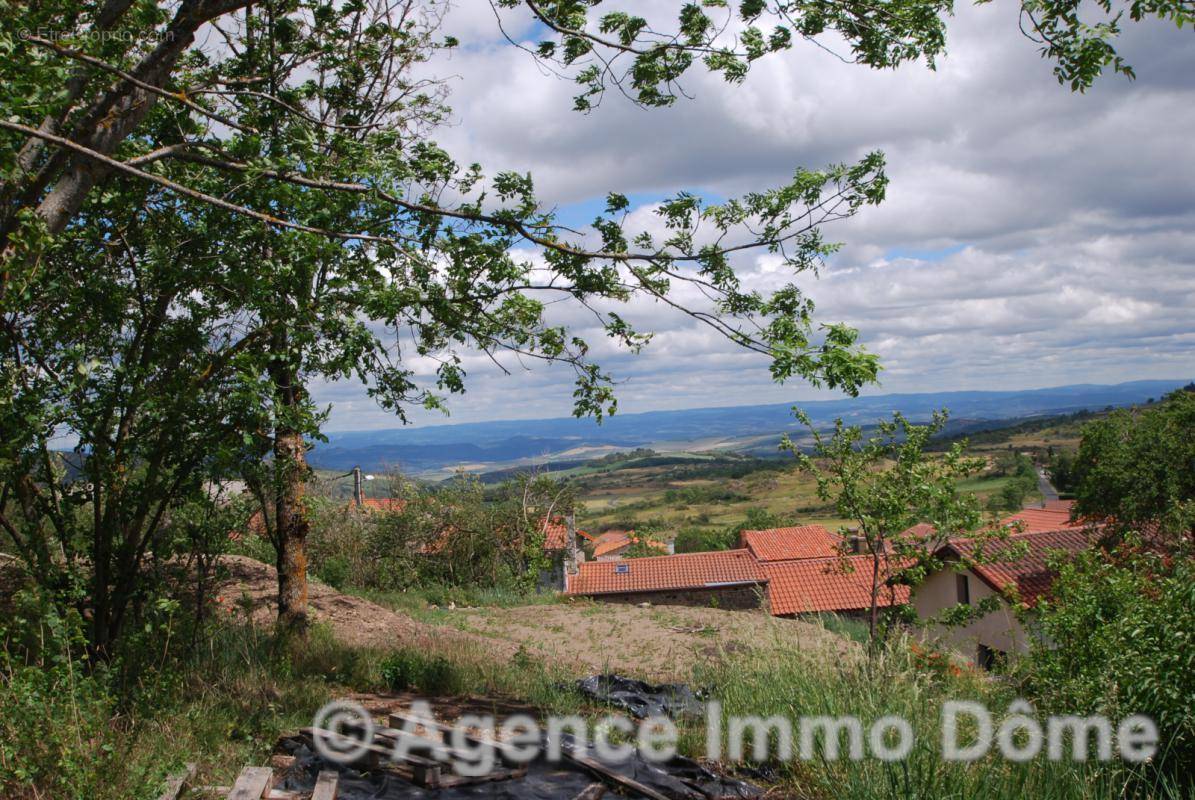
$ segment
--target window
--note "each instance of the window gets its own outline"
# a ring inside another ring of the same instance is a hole
[[[966,605],[970,605],[970,597],[968,576],[965,574],[956,574],[957,592],[957,602]]]
[[[991,670],[997,667],[1004,659],[1005,654],[1001,651],[989,647],[981,643],[978,647],[976,663],[979,667],[985,670]]]

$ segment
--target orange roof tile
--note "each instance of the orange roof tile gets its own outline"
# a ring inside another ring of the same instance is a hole
[[[1031,607],[1048,591],[1057,574],[1047,566],[1052,555],[1059,551],[1072,554],[1080,552],[1090,546],[1088,534],[1083,530],[1073,526],[1061,529],[1013,535],[1009,537],[1009,543],[1026,543],[1029,549],[1025,556],[1014,561],[975,565],[972,571],[996,591],[1006,594],[1014,589],[1019,600]],[[971,543],[964,541],[950,542],[949,548],[960,553],[968,553]],[[994,555],[999,551],[993,550],[990,554]]]
[[[1081,522],[1071,522],[1071,515],[1073,501],[1051,501],[1043,507],[1027,507],[1001,521],[1006,524],[1022,523],[1021,533],[1074,528],[1081,528],[1085,525]]]
[[[623,531],[612,531],[601,534],[597,537],[594,549],[594,556],[596,557],[612,553],[631,545],[633,541],[631,533]]]
[[[373,511],[386,511],[400,513],[403,511],[406,505],[406,501],[398,498],[370,498],[366,497],[362,499],[362,508]]]
[[[740,535],[740,546],[748,548],[756,558],[762,562],[812,558],[823,558],[836,556],[840,538],[820,525],[806,525],[760,530],[743,530]]]
[[[578,573],[570,578],[566,592],[572,595],[590,595],[706,588],[727,585],[765,582],[766,576],[755,558],[745,549],[646,557],[619,561],[587,562],[580,565]]]
[[[871,555],[764,563],[763,568],[769,580],[768,591],[771,613],[778,616],[814,612],[847,612],[870,608],[872,563]],[[907,603],[909,599],[908,586],[885,587],[881,589],[879,600],[880,607]]]
[[[545,517],[543,521],[545,537],[544,549],[548,551],[561,550],[565,549],[567,542],[567,523],[562,518],[558,517],[549,520]],[[575,532],[578,537],[593,541],[593,537],[578,528]]]

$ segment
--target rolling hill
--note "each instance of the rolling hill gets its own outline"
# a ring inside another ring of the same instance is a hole
[[[791,413],[792,403],[687,409],[616,415],[599,424],[590,419],[566,418],[498,421],[377,430],[328,433],[328,442],[318,444],[310,454],[311,464],[322,469],[346,470],[356,465],[373,472],[391,469],[430,477],[443,476],[458,468],[479,471],[540,463],[575,462],[623,449],[648,446],[660,452],[722,450],[763,455],[774,454],[780,433],[801,429]],[[953,425],[977,427],[980,422],[1062,414],[1144,402],[1185,384],[1185,380],[1136,381],[1114,385],[1081,384],[1043,389],[1004,391],[969,391],[878,395],[849,399],[800,403],[816,424],[827,424],[839,417],[856,424],[867,424],[898,410],[913,419],[926,419],[934,409],[949,408]]]

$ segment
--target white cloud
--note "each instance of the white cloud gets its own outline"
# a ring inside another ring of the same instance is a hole
[[[461,4],[449,17],[446,31],[474,43],[437,68],[460,76],[453,82],[456,123],[438,138],[462,162],[480,161],[489,170],[530,170],[546,202],[563,205],[591,200],[613,190],[663,196],[684,188],[726,196],[784,182],[795,167],[853,160],[873,148],[886,151],[892,181],[886,202],[826,231],[829,238],[847,243],[818,280],[803,275],[798,281],[818,303],[820,319],[855,324],[885,364],[883,391],[1028,387],[1195,374],[1195,169],[1189,134],[1195,127],[1195,39],[1164,24],[1129,25],[1120,47],[1137,69],[1137,81],[1107,75],[1086,95],[1073,94],[1053,80],[1049,65],[1017,31],[1015,7],[963,5],[950,24],[950,53],[934,72],[915,64],[882,73],[843,63],[809,45],[756,64],[744,86],[730,87],[714,76],[695,75],[685,87],[695,98],[663,110],[642,111],[612,92],[590,116],[570,111],[575,84],[546,74],[526,54],[500,40],[488,2]],[[817,394],[803,385],[774,386],[762,359],[740,351],[687,318],[642,298],[622,310],[630,321],[660,332],[644,354],[635,358],[607,344],[593,350],[618,379],[622,411],[780,401]],[[470,358],[468,394],[453,401],[454,420],[565,415],[571,408],[571,370],[540,366],[505,377],[485,358]],[[390,427],[394,418],[374,409],[358,386],[317,387],[316,397],[337,402],[331,428]],[[772,258],[743,258],[742,273],[752,286],[776,286],[788,278]],[[560,303],[550,309],[553,320],[592,327],[588,312]],[[506,13],[508,33],[525,38],[533,30],[524,15]],[[659,227],[648,206],[631,215],[641,227]]]

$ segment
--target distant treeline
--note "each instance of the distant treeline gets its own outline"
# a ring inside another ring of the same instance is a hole
[[[521,466],[492,471],[481,475],[480,480],[486,484],[501,483],[522,474],[537,471],[549,474],[559,473],[578,468],[593,468],[602,474],[620,470],[656,467],[673,467],[668,473],[669,477],[737,479],[762,470],[780,471],[792,465],[790,460],[726,454],[713,455],[707,458],[696,458],[690,454],[661,454],[645,447],[633,450],[608,454],[599,458],[557,461],[540,468]],[[578,478],[588,477],[580,474]]]
[[[988,445],[1005,443],[1018,435],[1033,433],[1055,427],[1071,424],[1080,424],[1111,411],[1111,406],[1102,411],[1083,410],[1065,415],[1026,418],[998,421],[987,420],[954,424],[949,426],[950,430],[935,437],[929,449],[935,451],[945,451],[957,441],[965,439],[972,445]]]

